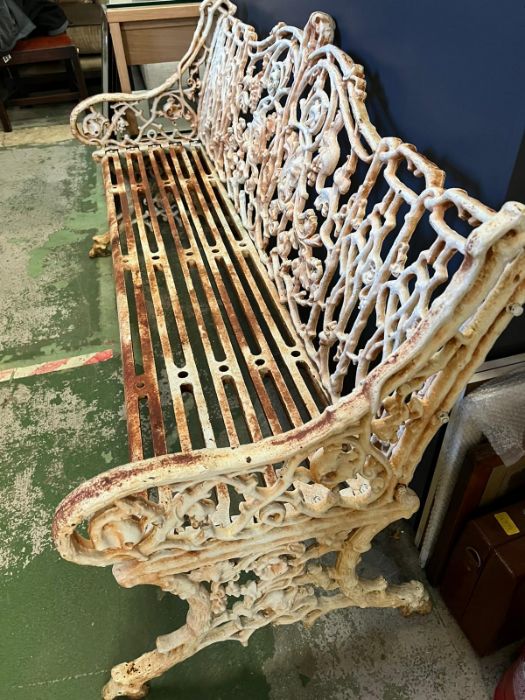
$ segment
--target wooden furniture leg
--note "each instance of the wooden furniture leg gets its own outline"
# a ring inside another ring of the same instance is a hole
[[[132,89],[123,41],[120,24],[117,22],[108,22],[112,41],[114,54],[121,91],[125,93],[131,93]],[[138,132],[138,128],[135,116],[130,109],[126,114],[130,134],[135,136]]]
[[[4,102],[0,99],[0,121],[2,125],[4,132],[12,132],[12,127],[10,119],[5,106]]]
[[[109,22],[109,28],[111,35],[118,75],[119,77],[121,91],[125,93],[131,93],[131,85],[122,36],[120,25],[118,22]]]
[[[88,93],[82,69],[80,63],[78,53],[78,49],[74,45],[71,49],[71,53],[69,61],[74,74],[78,89],[81,99],[84,99],[88,97]]]

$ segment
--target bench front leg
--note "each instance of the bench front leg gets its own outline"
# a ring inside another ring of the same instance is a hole
[[[202,642],[211,627],[212,611],[208,592],[202,584],[193,582],[184,576],[173,576],[163,582],[162,589],[175,595],[188,602],[189,606],[186,624],[170,635],[157,638],[157,648],[144,654],[132,661],[119,664],[112,669],[110,681],[103,687],[103,700],[112,700],[117,697],[144,698],[148,691],[148,682],[164,673],[175,665],[188,658],[198,651]]]
[[[389,584],[385,578],[366,579],[358,575],[357,568],[364,553],[370,550],[373,538],[390,524],[400,519],[409,519],[419,508],[419,500],[414,492],[403,486],[396,488],[395,500],[391,503],[391,508],[383,513],[378,513],[373,523],[351,533],[339,552],[336,568],[336,578],[341,591],[355,607],[379,607],[398,608],[405,615],[413,613],[425,614],[431,611],[430,597],[421,581],[410,581],[399,585]]]

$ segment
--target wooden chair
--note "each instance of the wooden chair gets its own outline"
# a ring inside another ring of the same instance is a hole
[[[7,61],[0,62],[0,68],[5,70],[22,65],[61,61],[65,62],[67,72],[70,78],[70,82],[76,84],[76,89],[48,91],[43,94],[9,97],[9,103],[15,105],[35,105],[86,98],[88,94],[84,78],[79,61],[77,49],[66,33],[56,36],[37,37],[18,41]],[[12,126],[4,102],[0,99],[0,119],[4,131],[12,131]],[[20,87],[22,79],[15,77],[15,94]]]

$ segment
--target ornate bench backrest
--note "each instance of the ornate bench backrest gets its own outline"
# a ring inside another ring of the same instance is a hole
[[[201,93],[198,132],[266,266],[333,401],[361,382],[411,338],[431,347],[438,328],[449,328],[439,341],[450,340],[499,278],[505,263],[501,258],[498,265],[490,250],[499,238],[511,237],[517,220],[523,229],[523,214],[506,209],[498,214],[458,189],[444,189],[444,173],[413,147],[395,138],[381,138],[369,119],[365,105],[365,84],[362,68],[332,44],[334,21],[323,13],[313,13],[304,31],[280,24],[275,27],[268,38],[258,41],[252,28],[229,15],[222,19],[213,39]],[[432,308],[433,312],[424,340],[422,322]]]

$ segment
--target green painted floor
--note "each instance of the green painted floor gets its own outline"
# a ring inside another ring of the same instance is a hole
[[[104,230],[106,216],[99,177],[87,149],[70,141],[65,143],[0,149],[0,189],[3,206],[1,224],[0,255],[4,263],[0,280],[0,363],[2,368],[31,364],[53,358],[69,356],[118,345],[118,330],[116,325],[110,265],[101,260],[93,262],[86,256],[86,245],[91,235]]]
[[[64,700],[96,698],[112,664],[136,656],[153,645],[155,636],[172,631],[182,620],[185,604],[150,587],[122,590],[116,585],[109,569],[82,568],[62,561],[52,547],[49,530],[54,507],[77,483],[103,469],[127,461],[126,432],[122,412],[123,397],[118,359],[96,365],[0,384],[2,491],[0,497],[0,566],[3,574],[0,589],[3,633],[0,637],[0,678],[7,697],[16,700]],[[248,686],[254,698],[267,698],[267,683],[260,669],[261,661],[272,652],[272,634],[267,630],[259,634],[247,650],[232,644],[226,653],[218,648],[180,667],[177,673],[162,680],[152,698],[168,699],[177,691],[183,698],[243,698]]]
[[[105,215],[100,181],[87,149],[70,141],[56,141],[62,132],[50,129],[52,143],[42,144],[42,131],[27,114],[24,121],[14,125],[22,132],[19,145],[0,147],[0,251],[2,263],[0,282],[0,371],[111,348],[116,357],[103,363],[0,383],[0,606],[2,625],[0,640],[0,698],[8,700],[96,700],[113,664],[135,657],[153,646],[155,637],[173,630],[184,620],[185,604],[152,588],[120,589],[108,570],[76,566],[62,561],[52,547],[49,528],[55,506],[72,488],[98,471],[127,462],[127,445],[110,259],[88,260],[90,236],[104,230]],[[426,617],[403,618],[395,611],[347,610],[334,613],[307,630],[299,625],[260,630],[245,649],[234,642],[210,647],[152,684],[151,699],[253,700],[490,700],[497,678],[512,656],[513,648],[481,661],[476,658],[434,591],[434,611]],[[366,565],[393,578],[422,577],[409,532],[401,529],[395,539],[386,533]]]

